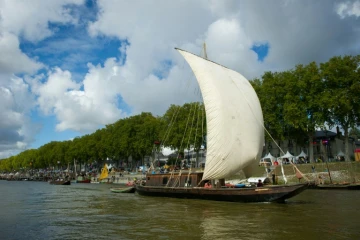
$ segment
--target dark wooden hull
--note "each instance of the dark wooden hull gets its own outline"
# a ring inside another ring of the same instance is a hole
[[[91,179],[87,179],[83,180],[76,180],[76,183],[90,183],[91,181]]]
[[[116,193],[135,193],[136,190],[135,187],[124,187],[122,188],[110,188],[110,191]]]
[[[307,183],[305,184],[284,185],[278,186],[267,186],[259,188],[214,188],[208,189],[200,187],[186,188],[188,187],[175,187],[177,188],[169,187],[144,186],[138,185],[136,187],[136,192],[141,195],[145,196],[162,197],[182,198],[193,199],[198,199],[219,201],[238,202],[283,202],[288,199],[297,195],[309,187]]]
[[[309,188],[312,189],[331,190],[360,190],[360,184],[324,184],[322,185],[313,185]]]
[[[50,181],[49,183],[53,185],[70,185],[71,183],[71,181],[69,180],[67,181]]]

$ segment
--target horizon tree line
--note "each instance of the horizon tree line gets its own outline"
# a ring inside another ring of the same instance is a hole
[[[317,129],[327,130],[337,126],[343,129],[345,142],[345,160],[349,161],[349,148],[348,141],[351,134],[359,138],[360,114],[360,55],[355,56],[336,56],[323,63],[318,64],[314,62],[305,65],[301,64],[297,65],[292,69],[280,72],[265,72],[260,78],[256,78],[250,81],[258,96],[262,107],[264,118],[264,126],[271,135],[266,134],[266,143],[271,142],[273,137],[277,142],[286,139],[295,141],[302,146],[308,145],[310,161],[313,162],[313,136]],[[120,120],[94,132],[68,141],[53,141],[42,146],[37,149],[30,149],[0,161],[0,170],[7,171],[24,168],[45,168],[53,166],[65,166],[73,164],[74,160],[78,163],[83,164],[95,163],[102,164],[108,159],[132,166],[136,165],[136,161],[144,162],[145,158],[159,151],[161,147],[168,147],[176,151],[183,156],[185,151],[191,148],[198,153],[202,145],[206,145],[206,117],[203,103],[195,102],[182,105],[184,106],[171,105],[163,116],[154,116],[150,113],[146,112],[126,118]]]

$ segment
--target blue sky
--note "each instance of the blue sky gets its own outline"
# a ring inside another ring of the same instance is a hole
[[[63,70],[67,70],[71,72],[74,80],[81,83],[88,70],[87,64],[90,62],[94,65],[103,65],[106,59],[115,57],[117,61],[127,58],[125,54],[122,55],[118,50],[122,45],[128,44],[126,40],[123,41],[115,37],[101,36],[93,37],[89,36],[86,27],[87,22],[96,20],[97,10],[96,1],[91,0],[87,0],[85,4],[79,7],[73,7],[72,11],[79,16],[79,25],[49,23],[49,29],[55,33],[52,36],[37,42],[31,42],[21,38],[20,47],[21,51],[32,58],[36,57],[38,61],[46,63],[47,68],[59,67]],[[41,126],[41,131],[35,136],[36,140],[28,147],[33,148],[37,148],[51,141],[59,141],[68,140],[84,134],[83,132],[78,132],[71,130],[59,131],[55,131],[54,126],[58,123],[55,115],[46,116],[39,111],[39,109],[34,109],[31,115],[31,120]],[[125,109],[126,113],[130,111],[129,107],[122,100],[121,95],[118,98],[118,104],[120,108]],[[43,69],[38,73],[46,73],[48,69]],[[103,125],[98,126],[103,128]]]
[[[251,47],[251,51],[252,50],[256,53],[258,57],[258,61],[263,62],[266,57],[267,56],[269,52],[269,48],[270,48],[268,43],[264,43],[266,44],[255,44]]]
[[[197,54],[201,52],[202,44],[206,41],[208,54],[211,60],[234,69],[249,79],[261,76],[265,71],[279,71],[289,69],[298,64],[314,61],[321,62],[340,54],[359,54],[360,48],[358,41],[360,34],[357,30],[360,22],[360,0],[352,2],[331,0],[320,3],[308,0],[267,2],[259,1],[161,1],[160,5],[149,1],[128,1],[94,0],[22,1],[0,1],[0,102],[0,144],[0,158],[8,157],[30,148],[37,148],[51,141],[63,141],[92,132],[119,119],[146,111],[161,116],[171,105],[200,100],[192,89],[197,89],[192,72],[173,47],[178,47]]]

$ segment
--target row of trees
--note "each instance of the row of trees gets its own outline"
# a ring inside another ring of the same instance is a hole
[[[101,166],[107,159],[119,162],[124,162],[130,167],[135,167],[137,162],[142,161],[143,163],[145,157],[151,156],[154,152],[159,151],[161,146],[169,147],[173,149],[177,149],[183,155],[184,150],[194,148],[198,151],[203,142],[205,129],[200,131],[198,130],[205,126],[204,111],[204,107],[202,103],[188,103],[181,106],[171,105],[163,117],[156,117],[149,113],[144,113],[120,120],[103,128],[98,130],[94,133],[78,137],[72,140],[59,142],[55,141],[46,144],[37,149],[32,149],[24,151],[19,154],[0,161],[0,170],[7,171],[18,169],[61,167],[72,166],[75,159],[78,164],[85,164],[96,163]],[[129,160],[130,155],[132,160]]]
[[[349,129],[358,126],[360,122],[360,56],[332,57],[328,62],[319,65],[314,62],[304,65],[298,65],[293,69],[281,72],[267,72],[260,78],[250,81],[258,95],[262,106],[265,126],[273,138],[277,140],[292,139],[299,145],[309,144],[310,154],[310,160],[313,160],[313,140],[314,132],[318,129],[328,129],[338,125],[344,130],[346,159],[349,160],[348,143]],[[153,144],[157,141],[161,142],[161,146],[172,148],[183,154],[186,149],[193,148],[198,152],[202,144],[205,144],[204,138],[206,134],[205,113],[203,103],[189,103],[182,106],[171,105],[164,115],[160,117],[154,116],[150,113],[144,113],[120,120],[101,129],[91,134],[76,138],[72,141],[50,142],[37,149],[28,150],[4,160],[0,161],[0,170],[9,170],[29,167],[38,168],[44,168],[58,165],[65,166],[73,163],[74,159],[81,163],[102,163],[109,158],[116,161],[124,161],[131,165],[133,162],[127,162],[130,156],[136,161],[141,160],[159,150],[160,145]],[[271,141],[268,134],[266,142]]]
[[[259,79],[254,79],[251,82],[259,97],[263,110],[265,126],[273,137],[278,140],[282,140],[286,138],[294,140],[301,145],[308,143],[310,152],[309,153],[311,160],[313,160],[313,145],[312,147],[314,132],[318,129],[330,129],[335,126],[341,127],[344,131],[346,160],[349,160],[349,129],[359,126],[360,122],[360,55],[356,56],[339,56],[331,58],[328,62],[317,64],[313,61],[307,65],[298,65],[293,69],[281,72],[267,72]],[[266,141],[270,141],[269,135]]]

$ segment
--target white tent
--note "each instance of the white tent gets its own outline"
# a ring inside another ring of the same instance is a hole
[[[275,164],[274,163],[275,160],[276,162],[276,157],[272,156],[270,152],[269,153],[262,158],[261,157],[260,164],[267,162],[269,163],[271,162],[271,165]],[[269,162],[268,160],[266,159],[268,159],[271,161]]]
[[[298,158],[302,157],[305,158],[308,156],[306,155],[308,154],[304,153],[304,151],[300,151],[302,152],[296,157]]]
[[[284,160],[282,159],[287,159],[292,162],[295,160],[295,157],[287,151],[286,154],[278,158],[280,159]],[[285,164],[287,163],[286,161]]]
[[[278,158],[284,159],[285,158],[292,159],[295,157],[287,151],[288,152],[284,155]]]
[[[275,161],[277,159],[273,156],[272,156],[270,152],[268,154],[262,158],[263,159],[271,159],[271,161]]]
[[[337,155],[337,156],[342,157],[344,157],[346,155],[340,150]]]
[[[299,162],[299,161],[302,157],[304,159],[304,163],[306,163],[307,159],[306,161],[307,157],[307,155],[304,151],[300,151],[302,152],[297,156],[295,158],[298,164]]]

